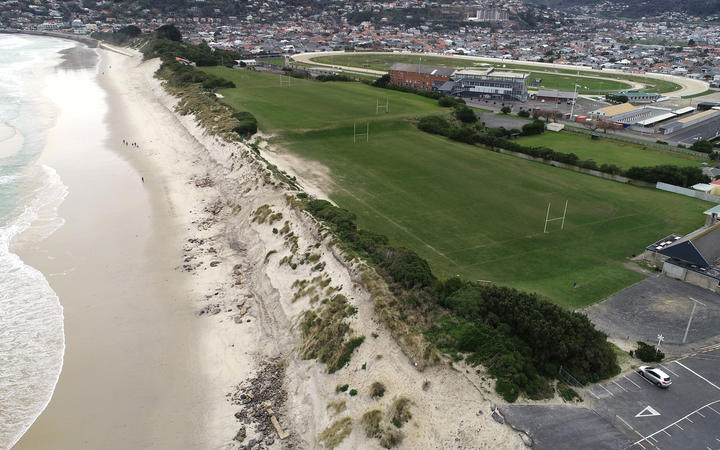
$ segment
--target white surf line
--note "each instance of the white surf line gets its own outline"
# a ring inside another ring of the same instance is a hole
[[[633,445],[641,445],[641,442],[648,442],[649,438],[653,437],[659,433],[664,432],[669,428],[673,426],[677,426],[679,428],[684,431],[684,429],[677,424],[686,419],[691,415],[705,408],[708,408],[717,403],[720,403],[720,400],[716,400],[709,403],[693,411],[689,414],[670,424],[663,428],[651,434],[646,436],[642,439],[634,443]]]
[[[712,382],[707,379],[693,370],[689,368],[683,364],[678,361],[676,361],[676,363],[695,375],[715,388],[719,390],[720,390],[720,387],[719,387]]]
[[[623,376],[623,377],[638,388],[640,389],[642,387],[631,380],[631,379],[626,376]]]

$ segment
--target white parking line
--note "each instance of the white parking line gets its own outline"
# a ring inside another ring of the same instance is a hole
[[[685,419],[691,423],[695,423],[688,417]]]
[[[612,396],[614,397],[614,394],[602,385],[597,385],[599,386],[607,392]]]
[[[620,385],[615,381],[613,380],[612,382],[622,390],[626,392],[627,392],[627,389],[626,389]]]
[[[720,415],[720,412],[719,412],[710,406],[708,408],[710,409],[719,415]]]
[[[687,419],[691,415],[707,407],[708,408],[717,403],[720,403],[720,400],[716,400],[703,406],[699,408],[687,415],[659,430],[651,434],[646,436],[642,439],[634,443],[633,445],[641,445],[642,441],[648,442],[648,439],[652,437],[661,432],[666,432],[667,429],[673,426],[677,427],[684,431],[684,430],[678,423],[681,421]]]
[[[705,418],[705,416],[699,412],[697,412],[697,414],[704,418]]]
[[[624,378],[634,385],[638,388],[640,388],[642,387],[631,380],[631,379],[626,376],[623,376],[623,378]]]
[[[678,377],[678,375],[667,367],[660,364],[659,365],[660,367],[666,370],[672,374],[673,375],[677,377]],[[676,360],[675,362],[677,362]]]
[[[693,370],[689,368],[683,364],[677,361],[676,362],[676,363],[695,375],[704,381],[705,381],[715,388],[719,390],[720,390],[720,387],[719,387],[704,377]]]

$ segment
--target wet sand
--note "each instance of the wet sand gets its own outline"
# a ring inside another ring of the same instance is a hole
[[[62,107],[39,162],[55,168],[70,191],[58,212],[67,222],[46,240],[34,244],[31,233],[19,240],[17,251],[26,262],[44,273],[64,306],[66,349],[62,373],[50,404],[18,444],[16,449],[145,448],[208,448],[208,417],[215,404],[223,402],[216,392],[208,388],[208,364],[214,354],[206,349],[207,324],[197,320],[192,280],[175,269],[182,261],[182,231],[186,218],[175,214],[163,184],[147,161],[122,144],[122,139],[142,134],[128,118],[128,111],[107,80],[103,90],[88,73],[86,60],[63,73],[44,92]],[[101,62],[99,78],[105,69]]]

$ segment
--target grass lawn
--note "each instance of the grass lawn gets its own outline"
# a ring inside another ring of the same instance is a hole
[[[693,156],[614,140],[604,137],[601,131],[599,135],[601,140],[593,140],[587,135],[566,131],[562,131],[558,133],[548,132],[536,136],[522,137],[517,140],[518,143],[527,146],[541,146],[565,153],[574,153],[582,159],[592,159],[599,164],[614,164],[624,169],[636,166],[651,166],[664,164],[682,166],[698,166],[702,162]]]
[[[412,116],[420,116],[448,110],[438,106],[436,100],[389,90],[383,90],[358,82],[334,82],[322,83],[310,80],[292,78],[290,87],[280,85],[280,76],[245,70],[237,70],[221,67],[204,67],[203,70],[230,79],[240,88],[221,91],[225,101],[239,109],[252,112],[258,119],[259,126],[263,131],[296,130],[303,130],[337,126],[341,124],[348,124],[352,127],[353,122],[357,121],[359,126],[365,126],[365,121],[377,118],[376,110],[377,102],[384,103],[388,98],[390,113],[382,115],[387,119]]]
[[[647,244],[671,232],[685,233],[703,224],[706,203],[661,191],[633,187],[492,152],[419,131],[407,117],[437,111],[433,102],[411,94],[388,92],[394,115],[374,116],[374,99],[387,93],[361,84],[305,82],[282,90],[275,76],[236,71],[238,89],[220,90],[229,104],[257,115],[261,128],[278,131],[274,142],[308,160],[319,162],[329,168],[333,186],[327,186],[332,200],[357,214],[360,226],[387,235],[393,244],[412,248],[429,261],[439,278],[461,275],[471,280],[484,279],[538,293],[563,306],[576,307],[587,305],[642,279],[642,275],[622,267],[626,257],[641,251]],[[558,222],[553,222],[549,235],[542,232],[548,202],[552,202],[551,216],[560,216],[565,200],[570,200],[565,230],[560,231]],[[353,121],[370,121],[370,143],[352,144]],[[366,102],[357,98],[370,98],[370,111]]]
[[[538,78],[543,78],[543,87],[550,89],[559,89],[570,91],[574,90],[575,74],[592,77],[614,78],[619,82],[598,79],[590,80],[582,77],[578,78],[578,83],[589,88],[581,89],[580,93],[604,93],[608,90],[624,90],[629,86],[621,80],[630,80],[646,84],[645,92],[668,92],[679,89],[679,85],[668,81],[645,77],[641,75],[609,73],[598,74],[594,72],[568,69],[535,66],[519,63],[507,63],[476,61],[466,59],[441,56],[396,54],[395,53],[381,54],[349,53],[341,55],[319,56],[311,60],[323,63],[367,68],[377,70],[388,70],[391,65],[398,62],[416,64],[433,65],[447,67],[461,67],[472,68],[492,66],[506,70],[520,70],[532,72],[528,82]],[[537,71],[552,72],[557,74],[541,73]]]

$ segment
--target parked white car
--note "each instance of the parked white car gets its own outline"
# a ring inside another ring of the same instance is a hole
[[[638,373],[659,387],[665,388],[669,387],[672,383],[671,379],[666,373],[659,369],[651,366],[639,366]]]

